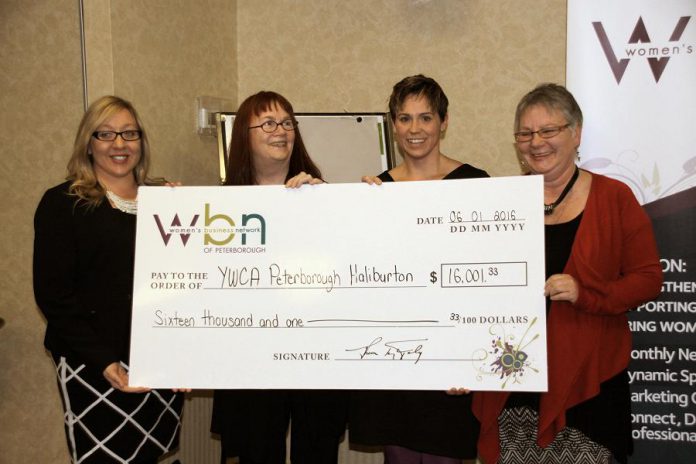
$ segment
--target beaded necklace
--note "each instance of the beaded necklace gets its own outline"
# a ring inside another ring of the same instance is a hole
[[[137,196],[134,200],[125,199],[121,197],[109,190],[107,190],[106,193],[107,198],[110,200],[114,207],[125,213],[134,215],[137,214]]]

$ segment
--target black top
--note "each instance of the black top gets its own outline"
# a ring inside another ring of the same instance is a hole
[[[545,225],[545,266],[546,271],[545,275],[547,280],[551,275],[562,274],[564,270],[571,253],[573,243],[582,218],[582,213],[570,221],[565,223]],[[547,312],[551,302],[547,297]]]
[[[367,445],[396,445],[425,453],[458,458],[475,458],[479,426],[471,410],[471,395],[451,396],[442,391],[356,391],[351,393],[349,424],[349,435],[351,442]],[[459,179],[489,177],[486,172],[465,163],[448,174],[444,179]],[[384,183],[393,181],[391,175],[386,171],[378,176]]]
[[[481,178],[490,177],[486,171],[480,169],[467,164],[463,164],[456,168],[444,177],[443,180],[477,178]],[[385,171],[378,176],[383,182],[394,182],[394,180],[387,170]]]
[[[69,181],[48,190],[40,202],[34,217],[35,233],[33,269],[35,299],[48,322],[44,343],[54,356],[64,356],[74,362],[82,363],[100,373],[112,362],[121,361],[128,362],[135,242],[136,217],[113,208],[106,199],[98,207],[90,209],[85,203],[68,194]]]

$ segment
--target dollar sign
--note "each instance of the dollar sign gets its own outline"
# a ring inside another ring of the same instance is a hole
[[[434,271],[433,270],[430,274],[430,279],[431,283],[433,283],[437,282],[437,273]]]

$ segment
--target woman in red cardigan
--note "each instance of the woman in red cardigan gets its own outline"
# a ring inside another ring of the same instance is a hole
[[[628,187],[618,181],[578,169],[575,163],[582,130],[582,113],[575,99],[563,86],[544,83],[525,95],[517,106],[515,118],[515,140],[522,162],[532,174],[544,175],[545,226],[548,366],[548,393],[481,392],[474,395],[473,410],[481,423],[479,454],[486,464],[530,463],[534,462],[625,463],[632,450],[629,385],[627,371],[631,349],[631,337],[626,314],[631,309],[656,297],[660,292],[662,275],[651,223]]]

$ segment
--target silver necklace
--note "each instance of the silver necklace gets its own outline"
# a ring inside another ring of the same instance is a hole
[[[137,214],[137,197],[132,200],[125,199],[121,197],[109,190],[106,190],[106,195],[111,202],[116,208],[125,213],[134,215]]]

